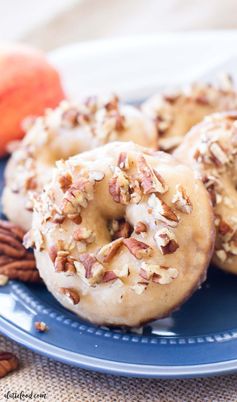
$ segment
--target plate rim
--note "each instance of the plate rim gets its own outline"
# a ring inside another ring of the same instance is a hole
[[[185,378],[193,378],[205,376],[213,376],[233,373],[237,368],[237,359],[205,364],[200,364],[173,366],[155,365],[124,363],[88,356],[60,348],[51,344],[49,344],[19,328],[2,317],[0,317],[0,333],[8,337],[24,347],[29,348],[30,350],[57,361],[77,367],[98,372],[129,377],[170,379]]]

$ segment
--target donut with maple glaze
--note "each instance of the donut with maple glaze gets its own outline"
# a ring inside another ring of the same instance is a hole
[[[35,200],[32,229],[25,238],[25,245],[34,247],[36,260],[40,274],[49,290],[61,304],[85,319],[97,324],[126,326],[131,327],[138,326],[148,321],[166,316],[188,298],[204,279],[213,248],[214,240],[214,225],[213,214],[209,197],[202,182],[196,178],[190,168],[178,162],[170,155],[160,152],[156,153],[133,143],[115,142],[70,158],[63,162],[58,162],[52,180]]]
[[[237,93],[235,89],[231,77],[224,75],[217,85],[196,82],[183,90],[171,91],[155,95],[143,103],[141,107],[142,111],[155,123],[159,140],[160,149],[167,151],[171,151],[177,147],[182,141],[184,135],[195,125],[202,121],[204,117],[213,113],[237,109]]]
[[[32,193],[38,192],[49,179],[56,160],[61,159],[67,159],[68,157],[116,140],[127,141],[131,140],[141,145],[156,148],[157,142],[157,136],[153,124],[135,107],[121,104],[115,95],[105,99],[94,97],[89,98],[77,105],[64,100],[59,107],[54,110],[46,111],[44,116],[36,119],[16,151],[12,154],[5,173],[6,184],[3,195],[3,206],[4,212],[9,219],[26,230],[30,228],[32,216],[32,204],[31,199]]]
[[[236,215],[237,203],[236,191],[237,175],[237,112],[228,112],[215,114],[207,117],[199,125],[195,126],[185,138],[183,142],[176,150],[174,154],[179,160],[185,161],[196,170],[208,190],[213,204],[215,215],[215,223],[217,231],[217,235],[213,260],[217,266],[231,273],[237,274],[237,219]]]

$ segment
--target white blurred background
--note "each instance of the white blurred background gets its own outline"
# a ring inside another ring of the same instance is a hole
[[[54,48],[70,42],[107,37],[120,36],[168,31],[187,30],[226,29],[237,29],[237,0],[38,0],[0,0],[0,39],[5,41],[12,40],[21,40],[40,47],[46,50]]]

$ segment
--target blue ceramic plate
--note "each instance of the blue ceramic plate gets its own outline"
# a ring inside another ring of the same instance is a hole
[[[203,376],[229,372],[237,370],[237,278],[210,267],[207,281],[181,309],[168,318],[156,322],[143,328],[140,332],[130,332],[94,326],[81,320],[58,304],[44,286],[27,285],[14,281],[0,289],[0,331],[11,338],[25,346],[54,359],[83,368],[121,375],[147,377],[164,377],[169,378]],[[188,42],[178,36],[166,38],[165,48],[161,39],[140,39],[138,43],[132,39],[126,42],[116,41],[117,47],[112,43],[105,42],[92,45],[75,46],[50,56],[62,73],[68,91],[75,92],[75,85],[82,89],[86,78],[87,71],[91,72],[88,66],[96,56],[98,67],[104,59],[113,64],[113,74],[118,68],[118,58],[124,50],[127,57],[120,57],[119,68],[128,75],[137,59],[133,54],[150,49],[154,67],[159,69],[159,64],[155,58],[155,54],[160,54],[165,50],[169,58],[171,49],[177,49],[177,70],[183,66],[178,58],[182,46],[188,46]],[[211,36],[202,35],[198,41],[196,34],[189,44],[191,61],[196,65],[196,57],[204,61],[203,53],[205,48],[209,52],[217,42],[219,48],[232,52],[237,39],[236,35],[225,36],[225,43],[220,48],[219,44],[222,36],[215,34]],[[34,321],[45,321],[50,331],[40,334],[34,328]],[[72,84],[73,69],[79,68],[83,78],[82,83]],[[137,77],[133,73],[129,78],[130,87],[133,83],[133,96]],[[0,185],[2,189],[2,175],[6,161],[2,160],[0,164]],[[96,77],[92,74],[93,85],[96,86]],[[129,67],[124,65],[124,60],[129,60]],[[105,77],[102,73],[102,82],[105,87]],[[193,43],[195,43],[195,51],[192,56]],[[107,75],[108,87],[112,87]],[[161,51],[154,52],[154,46]],[[162,63],[164,63],[165,54],[163,54]],[[141,93],[144,94],[145,84]],[[150,67],[150,62],[145,68]]]

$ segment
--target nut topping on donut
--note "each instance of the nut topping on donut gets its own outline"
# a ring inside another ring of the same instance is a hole
[[[179,246],[176,240],[175,235],[169,228],[165,227],[160,229],[155,233],[155,234],[154,238],[156,242],[156,243],[163,255],[174,253],[179,247]]]
[[[66,296],[70,302],[74,305],[78,304],[80,301],[80,297],[79,293],[75,290],[71,288],[65,288],[63,287],[59,289],[59,291],[61,294]]]
[[[82,280],[88,284],[93,285],[101,282],[104,273],[104,269],[103,265],[98,262],[94,255],[86,253],[80,255],[80,263],[79,261],[75,261],[75,265],[77,272],[77,273],[81,278]]]
[[[136,234],[138,234],[142,233],[147,232],[147,227],[145,223],[140,221],[135,225],[134,230]]]
[[[109,281],[116,280],[118,278],[116,274],[114,273],[116,272],[110,271],[106,271],[103,276],[102,281],[102,282],[106,283],[107,282],[111,282]]]
[[[129,181],[127,176],[121,169],[117,167],[115,170],[114,174],[110,180],[109,183],[109,191],[112,197],[115,202],[120,203],[124,205],[128,204],[130,200],[129,187]]]
[[[152,248],[148,245],[143,242],[137,240],[137,239],[131,237],[128,239],[124,239],[123,242],[124,244],[128,249],[136,258],[140,260],[140,259],[145,258],[150,256],[152,252]]]
[[[108,263],[114,257],[121,246],[122,246],[123,242],[123,238],[119,238],[107,244],[101,248],[97,254],[97,258],[100,262],[104,263]]]
[[[183,186],[179,185],[177,185],[176,188],[176,192],[172,200],[172,202],[176,207],[178,210],[184,213],[189,214],[192,212],[193,208],[191,201],[185,190]]]
[[[127,153],[125,152],[121,152],[118,159],[118,167],[122,170],[128,170],[130,166],[129,162],[129,158]]]
[[[228,162],[228,158],[220,143],[216,142],[212,142],[209,147],[210,155],[211,153],[211,158],[216,165],[219,166],[226,164]]]
[[[167,191],[167,187],[164,181],[159,174],[154,171],[148,164],[144,156],[143,155],[139,155],[138,160],[138,169],[141,182],[141,185],[145,194],[150,194],[156,192],[161,193],[161,194],[166,192]]]
[[[69,189],[72,184],[72,176],[67,172],[66,174],[59,177],[59,182],[60,188],[61,188],[63,192],[65,192]]]
[[[85,243],[92,243],[95,239],[95,235],[92,230],[89,229],[85,227],[78,227],[80,228],[76,229],[73,235],[74,240],[77,241],[85,241]]]
[[[172,208],[170,207],[162,200],[154,194],[151,194],[148,200],[148,205],[151,207],[154,218],[167,224],[168,226],[175,227],[178,225],[179,219]]]
[[[74,265],[74,261],[69,255],[69,251],[63,250],[61,250],[57,252],[57,254],[56,258],[54,262],[55,270],[57,272],[64,272],[68,274],[69,275],[75,274],[76,273],[76,269]]]
[[[141,265],[142,274],[141,272],[140,275],[145,279],[150,280],[151,278],[152,282],[158,283],[162,285],[165,285],[171,283],[173,279],[177,278],[178,274],[178,270],[175,268],[168,267],[156,265],[154,264],[148,264],[144,262]]]

